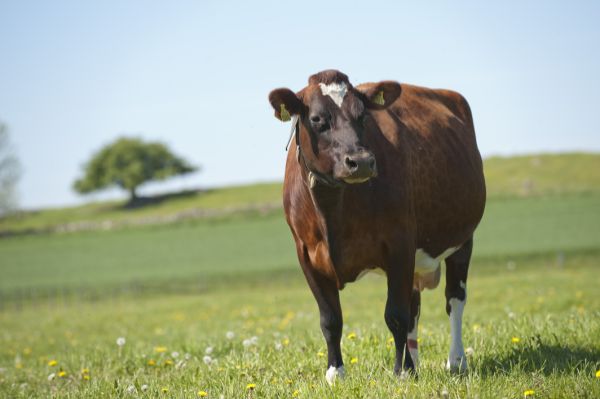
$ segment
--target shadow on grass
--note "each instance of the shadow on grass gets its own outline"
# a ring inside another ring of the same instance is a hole
[[[588,367],[598,362],[600,358],[600,349],[591,347],[577,347],[567,346],[556,343],[546,343],[541,337],[537,336],[532,338],[532,345],[514,348],[509,352],[496,357],[490,356],[481,360],[478,366],[482,374],[486,376],[491,376],[501,374],[507,374],[516,369],[526,372],[534,372],[549,375],[555,373],[571,374]],[[555,341],[559,341],[558,337],[554,336]]]
[[[186,190],[178,192],[173,193],[169,193],[146,197],[137,197],[128,201],[122,205],[119,205],[113,208],[115,209],[133,210],[158,205],[166,201],[174,199],[179,199],[191,197],[205,194],[213,190],[201,190],[196,189],[192,190]]]

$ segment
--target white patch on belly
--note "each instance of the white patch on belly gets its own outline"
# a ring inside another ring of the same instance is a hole
[[[434,272],[440,264],[440,261],[446,258],[455,252],[461,247],[454,247],[446,250],[441,254],[435,258],[433,258],[422,249],[417,249],[415,256],[415,273],[424,274]]]
[[[318,83],[324,96],[330,96],[339,108],[340,107],[347,92],[347,85],[343,82],[336,83],[332,83],[327,85],[322,83]]]

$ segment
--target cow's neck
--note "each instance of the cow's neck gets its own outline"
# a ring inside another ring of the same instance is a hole
[[[327,240],[331,259],[335,265],[339,259],[339,240],[341,236],[340,231],[343,227],[343,213],[344,203],[343,203],[345,187],[343,186],[334,187],[323,184],[317,184],[309,189],[316,212],[319,219],[319,223],[324,236]]]

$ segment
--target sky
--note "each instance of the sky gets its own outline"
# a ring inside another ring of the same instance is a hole
[[[347,74],[353,84],[387,79],[424,86],[457,90],[468,99],[473,112],[480,150],[483,156],[566,151],[600,151],[600,76],[600,2],[505,1],[501,2],[414,1],[360,2],[358,6],[346,1],[174,1],[170,2],[130,1],[0,1],[0,120],[9,127],[10,137],[24,170],[18,189],[21,206],[28,209],[126,196],[116,190],[84,196],[77,195],[71,188],[86,161],[99,148],[122,135],[162,141],[187,160],[202,167],[202,172],[166,183],[145,185],[141,193],[281,180],[283,176],[289,125],[275,119],[266,96],[273,88],[284,87],[297,91],[304,87],[310,74],[333,67]]]

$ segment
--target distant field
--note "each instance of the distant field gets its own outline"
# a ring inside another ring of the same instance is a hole
[[[10,298],[21,289],[32,290],[33,295],[45,295],[44,292],[72,288],[116,289],[137,284],[139,289],[149,286],[159,286],[167,281],[206,288],[213,281],[225,279],[229,276],[257,278],[256,274],[267,275],[275,271],[298,270],[292,239],[281,212],[263,216],[252,216],[220,220],[202,221],[102,232],[14,237],[0,240],[0,255],[2,275],[0,282],[0,293]],[[600,195],[581,195],[581,196],[493,200],[488,202],[484,219],[476,235],[474,258],[506,258],[542,254],[567,254],[583,251],[600,251]]]
[[[32,230],[51,230],[59,226],[87,222],[97,229],[106,228],[100,223],[106,221],[124,223],[146,222],[159,224],[175,216],[189,217],[196,211],[202,211],[209,214],[228,215],[255,210],[262,211],[267,205],[269,209],[281,206],[281,183],[266,183],[252,185],[174,194],[156,198],[153,204],[134,209],[123,208],[124,202],[118,201],[89,204],[77,207],[44,210],[23,213],[0,220],[0,232],[20,232]],[[588,193],[600,193],[600,154],[573,153],[569,154],[548,154],[506,157],[494,157],[484,160],[484,166],[488,190],[488,198],[537,197]]]

